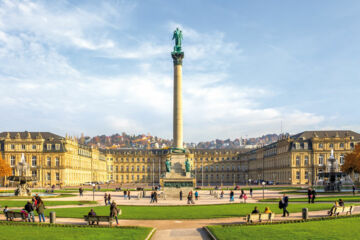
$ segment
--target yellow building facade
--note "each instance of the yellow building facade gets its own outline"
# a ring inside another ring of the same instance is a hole
[[[23,154],[30,168],[27,174],[37,179],[37,186],[74,186],[89,182],[105,182],[109,181],[121,184],[159,184],[161,178],[165,173],[165,162],[171,155],[168,149],[157,149],[143,150],[127,149],[107,150],[90,147],[79,144],[77,139],[69,137],[63,137],[47,132],[1,132],[0,137],[0,151],[3,158],[12,167],[13,175],[17,175],[16,167]],[[244,149],[188,149],[186,155],[192,165],[192,174],[196,180],[197,186],[246,184],[252,182],[262,180],[283,184],[310,184],[315,182],[319,173],[324,171],[332,149],[334,149],[334,155],[340,165],[344,163],[344,156],[353,150],[356,144],[360,142],[360,134],[352,131],[307,131],[285,138],[266,146],[249,151]]]

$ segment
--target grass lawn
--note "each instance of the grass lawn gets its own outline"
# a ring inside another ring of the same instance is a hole
[[[22,196],[18,197],[12,196],[2,196],[1,195],[0,200],[11,200],[26,199],[30,199],[33,197],[27,196]],[[52,196],[41,196],[42,199],[53,198],[57,198],[72,197],[77,195],[73,194],[69,194],[63,193],[58,195]]]
[[[360,239],[360,231],[357,229],[360,224],[360,217],[353,217],[351,218],[345,218],[321,221],[313,221],[300,223],[278,224],[243,226],[208,226],[209,230],[213,233],[218,240],[247,239],[256,239],[279,240],[286,239],[297,240],[312,239],[316,240],[320,239],[324,239],[328,240],[333,239]]]
[[[11,239],[22,240],[36,240],[40,239],[63,240],[69,240],[73,239],[80,240],[95,240],[99,239],[106,240],[122,239],[131,240],[141,240],[145,239],[150,232],[152,228],[134,227],[119,227],[109,228],[87,227],[50,227],[44,227],[33,225],[15,225],[0,225],[0,240],[7,240]]]
[[[248,214],[253,210],[254,206],[258,206],[262,212],[266,206],[269,206],[271,210],[278,214],[283,212],[278,208],[278,204],[271,203],[267,204],[248,204],[236,204],[218,205],[186,206],[119,206],[122,210],[122,214],[119,218],[126,219],[202,219],[215,218],[238,217],[244,216]],[[50,209],[46,210],[46,216],[48,216],[50,211],[55,211],[58,218],[60,217],[82,218],[90,211],[91,207],[80,207],[78,208],[68,208]],[[310,211],[330,209],[333,204],[325,203],[320,203],[311,205],[305,204],[290,204],[288,208],[289,212],[301,212],[302,208],[307,207]],[[109,215],[109,207],[102,206],[100,207],[92,207],[98,216],[103,215]]]
[[[96,204],[99,202],[93,201],[44,201],[45,205],[45,206],[49,206],[68,205],[77,205],[92,204]],[[27,201],[6,201],[2,200],[1,202],[0,200],[0,206],[2,207],[6,206],[11,207],[24,207]]]
[[[337,201],[340,199],[344,200],[346,202],[360,202],[360,196],[350,196],[338,195],[340,196],[322,197],[317,197],[315,198],[315,202],[332,202]],[[289,198],[289,201],[292,202],[308,202],[308,198],[306,197],[302,197],[304,198]],[[262,202],[277,202],[280,200],[278,199],[271,198],[269,199],[259,200]]]

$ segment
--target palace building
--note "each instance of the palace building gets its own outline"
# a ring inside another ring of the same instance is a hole
[[[3,158],[12,167],[13,175],[17,174],[16,166],[23,154],[29,166],[28,175],[35,177],[37,186],[49,186],[53,185],[62,186],[78,185],[87,182],[100,182],[113,181],[120,184],[128,183],[159,184],[162,176],[165,172],[165,161],[171,154],[169,149],[153,149],[149,150],[129,149],[120,149],[114,150],[100,149],[79,144],[77,139],[68,136],[64,137],[48,132],[28,132],[0,132],[0,151]],[[285,184],[311,184],[318,180],[318,174],[324,171],[332,148],[339,165],[343,164],[345,154],[351,152],[356,144],[360,142],[360,134],[352,131],[307,131],[280,140],[274,143],[250,151],[245,149],[187,149],[186,156],[192,164],[192,174],[196,180],[197,186],[245,184],[251,182],[262,180]]]

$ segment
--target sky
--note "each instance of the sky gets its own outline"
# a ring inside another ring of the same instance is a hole
[[[236,1],[208,0],[84,1],[20,1],[0,0],[0,131],[47,131],[62,135],[68,134],[78,136],[82,133],[90,136],[119,133],[139,134],[143,133],[168,139],[172,139],[173,64],[170,53],[173,47],[172,33],[178,26],[183,32],[183,89],[184,141],[189,142],[205,141],[217,138],[221,139],[260,136],[264,134],[287,132],[293,134],[307,130],[347,129],[360,132],[360,111],[356,110],[360,89],[360,1],[306,0],[302,1],[274,0],[248,0]]]

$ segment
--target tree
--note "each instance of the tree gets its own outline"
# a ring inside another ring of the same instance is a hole
[[[0,152],[0,177],[3,177],[10,176],[12,172],[11,167],[10,168],[9,163],[8,165],[2,157]]]
[[[345,155],[345,161],[341,169],[344,172],[352,175],[355,173],[360,173],[360,144],[357,144],[355,147],[354,151],[350,153]]]

